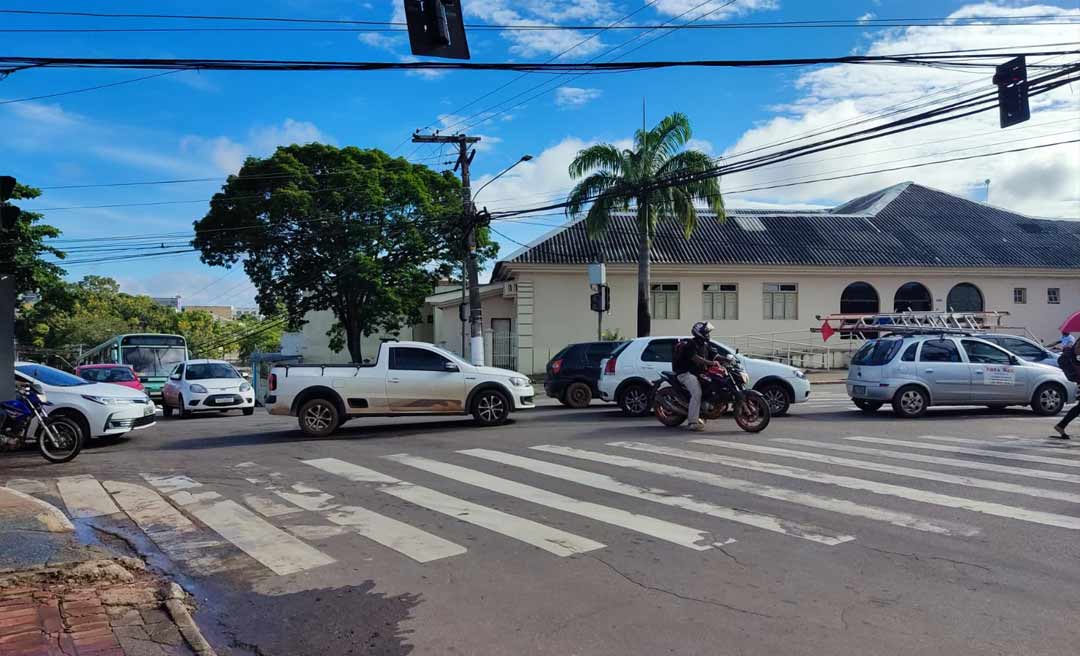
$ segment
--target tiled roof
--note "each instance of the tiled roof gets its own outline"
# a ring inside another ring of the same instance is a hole
[[[829,211],[731,210],[728,221],[719,224],[711,213],[700,212],[697,230],[689,241],[674,222],[663,222],[653,243],[652,262],[660,264],[699,264],[996,268],[1047,268],[1080,269],[1080,222],[1036,219],[911,183],[904,183],[853,200]],[[495,266],[495,280],[507,263],[588,264],[601,252],[606,263],[634,263],[637,258],[637,228],[632,214],[614,216],[606,235],[594,241],[588,238],[581,220],[550,234]]]

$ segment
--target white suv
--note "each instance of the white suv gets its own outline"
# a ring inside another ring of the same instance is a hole
[[[616,402],[626,415],[641,416],[650,413],[653,381],[657,380],[662,372],[671,370],[675,343],[687,337],[643,337],[627,342],[601,363],[601,374],[598,387],[603,400]],[[792,403],[801,403],[808,400],[810,393],[810,383],[803,372],[793,367],[765,360],[737,356],[750,378],[750,387],[766,396],[773,416],[780,416],[786,413]],[[714,341],[713,346],[725,355],[735,355],[735,349]]]

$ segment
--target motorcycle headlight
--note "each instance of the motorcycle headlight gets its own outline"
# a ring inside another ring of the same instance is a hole
[[[43,405],[47,404],[47,397],[45,393],[41,392],[36,394],[39,400]]]
[[[798,378],[806,378],[806,373],[801,370],[797,370],[797,368],[794,372],[794,376]]]
[[[190,384],[189,387],[190,391],[194,393],[204,394],[207,393],[207,388],[200,384]]]
[[[520,377],[511,377],[510,380],[511,384],[517,387],[523,387],[528,384],[528,380],[524,378]]]
[[[82,395],[83,398],[90,401],[104,405],[122,405],[132,403],[133,399],[121,397],[111,397],[91,395]]]
[[[251,385],[245,382],[241,384],[239,388],[240,392],[246,392],[251,390]]]
[[[749,384],[750,378],[747,372],[741,370],[740,374],[742,381],[744,385]]]

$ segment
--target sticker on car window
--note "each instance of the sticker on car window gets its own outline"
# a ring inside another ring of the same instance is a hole
[[[987,384],[994,385],[1015,385],[1015,372],[1012,366],[996,365],[987,365],[985,374]]]

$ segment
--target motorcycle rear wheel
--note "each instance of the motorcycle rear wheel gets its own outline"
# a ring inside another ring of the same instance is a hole
[[[81,427],[74,421],[66,417],[55,417],[47,420],[48,426],[55,436],[55,440],[50,436],[48,431],[42,429],[38,436],[38,443],[39,449],[44,458],[53,463],[62,463],[70,461],[76,457],[81,450],[83,441]]]
[[[678,395],[673,388],[668,387],[660,390],[656,395],[654,405],[654,412],[658,420],[664,425],[672,428],[677,427],[687,420],[687,415],[678,411],[677,406]]]
[[[738,426],[747,432],[756,433],[765,429],[771,421],[771,414],[767,400],[761,394],[754,392],[747,392],[742,401],[736,404],[735,411],[735,420]]]

